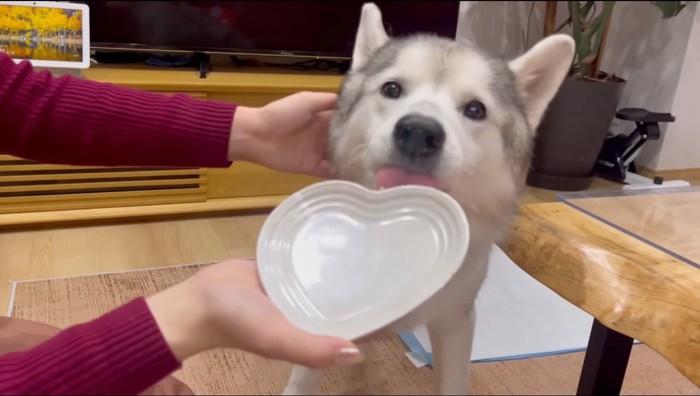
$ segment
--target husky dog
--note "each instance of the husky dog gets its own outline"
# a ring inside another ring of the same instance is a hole
[[[568,35],[553,35],[544,39],[523,55],[509,62],[489,58],[477,50],[457,43],[453,40],[426,35],[390,39],[384,30],[381,12],[375,4],[363,4],[350,70],[340,91],[337,113],[331,123],[330,153],[339,178],[358,183],[369,188],[389,188],[404,184],[419,184],[443,190],[459,202],[469,220],[471,237],[467,256],[462,266],[448,284],[422,305],[380,333],[412,330],[419,325],[426,325],[430,336],[437,390],[441,394],[467,394],[475,319],[474,302],[486,274],[491,247],[503,237],[516,211],[520,193],[525,184],[536,129],[549,103],[567,74],[574,56],[574,42]],[[311,394],[316,392],[322,374],[318,371],[295,365],[284,394]]]

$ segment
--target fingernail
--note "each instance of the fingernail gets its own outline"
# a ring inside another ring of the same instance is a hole
[[[343,365],[354,364],[362,362],[364,360],[364,356],[358,348],[352,347],[347,347],[339,350],[336,355],[335,360],[336,364]]]

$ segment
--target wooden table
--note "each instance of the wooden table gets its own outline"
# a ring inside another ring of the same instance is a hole
[[[700,187],[606,193],[585,193],[560,195],[555,203],[530,204],[523,207],[515,222],[513,235],[502,246],[510,258],[533,277],[567,300],[593,316],[594,321],[578,388],[578,394],[619,394],[634,339],[641,341],[664,357],[696,385],[700,386]]]

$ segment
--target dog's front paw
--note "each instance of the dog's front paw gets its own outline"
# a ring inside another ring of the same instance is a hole
[[[301,366],[295,365],[292,369],[289,381],[282,394],[285,395],[312,395],[317,394],[321,377],[321,371]]]
[[[305,387],[301,386],[298,385],[300,384],[288,384],[285,388],[282,394],[283,395],[312,395],[317,394],[315,389],[305,389]]]

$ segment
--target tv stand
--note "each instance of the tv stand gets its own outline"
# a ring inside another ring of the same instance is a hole
[[[314,58],[290,63],[265,62],[252,58],[245,58],[231,54],[230,58],[234,65],[241,67],[256,67],[271,68],[279,70],[289,70],[305,72],[330,72],[334,71],[340,75],[344,75],[350,68],[350,60],[338,60]]]
[[[210,55],[205,53],[197,52],[188,55],[176,54],[154,54],[131,52],[122,52],[96,51],[93,57],[99,64],[144,64],[148,66],[164,68],[172,68],[193,67],[198,70],[200,79],[206,79],[213,69],[212,62]]]
[[[206,79],[212,70],[212,66],[211,59],[209,55],[205,53],[195,53],[193,58],[193,62],[197,65],[199,72],[199,79]]]

